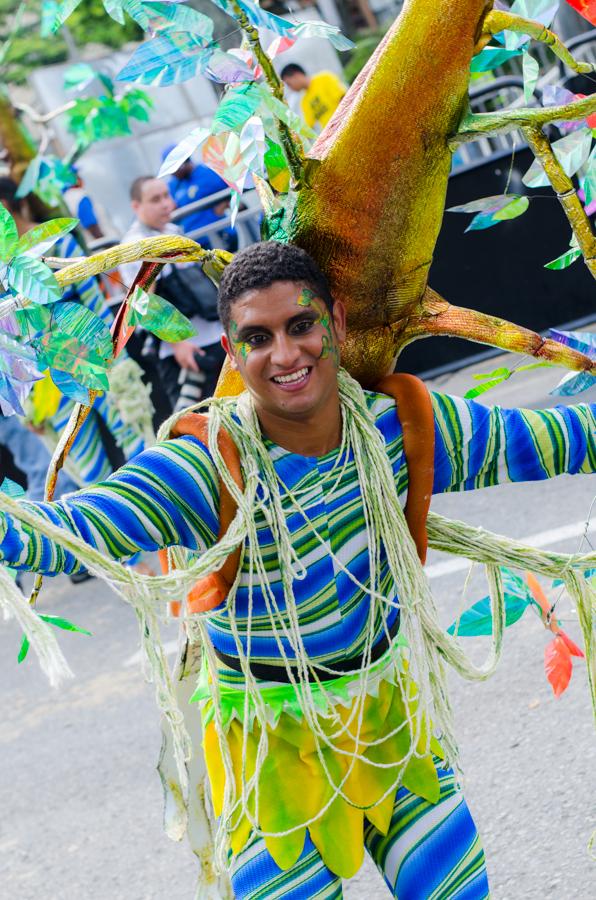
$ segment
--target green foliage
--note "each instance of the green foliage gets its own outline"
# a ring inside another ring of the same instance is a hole
[[[350,54],[349,60],[344,67],[344,77],[350,85],[364,67],[375,50],[385,35],[387,29],[383,28],[365,33],[356,40],[356,45],[354,49]]]
[[[0,0],[0,44],[12,36],[11,44],[2,67],[2,81],[6,83],[19,84],[25,83],[31,71],[42,66],[65,62],[68,58],[68,48],[63,36],[60,32],[50,37],[42,37],[40,31],[40,19],[27,18],[27,24],[20,28],[16,35],[12,35],[13,17],[19,4],[16,0]],[[137,24],[127,17],[125,25],[120,25],[106,14],[101,0],[84,0],[68,20],[68,27],[76,44],[83,48],[87,43],[102,44],[107,48],[116,49],[129,42],[142,39],[143,33]],[[39,16],[41,12],[41,0],[31,0],[27,8],[28,13],[33,13]]]

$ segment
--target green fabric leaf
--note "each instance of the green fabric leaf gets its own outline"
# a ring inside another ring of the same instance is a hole
[[[588,161],[585,174],[583,180],[582,185],[585,195],[585,202],[586,206],[590,206],[596,199],[596,147],[592,152]]]
[[[11,262],[6,271],[6,277],[7,285],[15,294],[19,294],[34,303],[49,303],[60,299],[62,290],[50,268],[39,260],[25,256],[19,256]]]
[[[513,50],[509,50],[499,47],[486,46],[479,55],[478,53],[472,60],[470,68],[472,73],[476,73],[490,71],[522,53],[519,49]]]
[[[211,123],[211,133],[215,135],[225,131],[229,131],[241,126],[255,113],[262,99],[261,92],[256,84],[249,85],[228,91],[219,105]]]
[[[25,489],[20,484],[5,476],[0,485],[0,492],[14,499],[25,496]]]
[[[28,194],[34,192],[36,186],[39,180],[41,167],[43,161],[43,157],[38,155],[30,162],[20,183],[16,195],[17,198],[23,198]]]
[[[19,664],[23,662],[27,656],[29,650],[30,644],[29,640],[26,635],[23,635],[21,646],[18,655],[17,660]]]
[[[530,53],[526,52],[523,57],[524,98],[527,105],[531,102],[539,77],[539,63]]]
[[[61,617],[47,614],[39,614],[39,618],[49,624],[60,629],[92,636],[91,632],[81,627],[74,624],[68,620]]]
[[[514,219],[526,212],[529,206],[529,198],[525,196],[521,196],[514,199],[500,210],[493,214],[493,219],[497,222],[505,221]]]
[[[491,635],[493,625],[490,604],[490,597],[486,596],[475,604],[462,615],[458,623],[454,622],[448,629],[448,633],[464,637],[470,636]],[[511,626],[521,618],[528,607],[531,603],[529,599],[516,596],[505,594],[506,616],[506,627]]]
[[[509,379],[513,373],[509,368],[501,367],[488,374],[481,374],[472,376],[478,380],[484,380],[483,384],[469,390],[464,396],[467,399],[473,399],[481,395]]]
[[[18,232],[13,218],[6,208],[0,203],[0,259],[4,261],[8,261],[14,253],[18,240]]]
[[[45,367],[58,369],[70,373],[76,381],[93,390],[109,390],[109,384],[107,372],[104,360],[96,353],[90,350],[74,337],[69,334],[55,330],[50,333],[43,335],[40,339],[32,341],[44,363]]]
[[[19,239],[16,249],[16,254],[37,257],[44,255],[54,244],[58,240],[76,227],[78,220],[74,218],[58,218],[33,227]]]
[[[185,340],[196,335],[196,331],[188,318],[181,313],[170,303],[166,300],[153,293],[148,293],[137,287],[130,298],[127,313],[127,324],[135,326],[139,325],[154,334],[162,340],[173,343]]]
[[[573,264],[578,258],[582,256],[581,250],[572,248],[556,259],[546,264],[545,263],[545,268],[552,270],[562,270]]]

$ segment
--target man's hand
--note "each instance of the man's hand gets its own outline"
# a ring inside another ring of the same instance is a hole
[[[172,345],[175,359],[179,366],[184,369],[199,373],[200,369],[195,357],[198,355],[204,355],[204,351],[189,341],[183,341]]]

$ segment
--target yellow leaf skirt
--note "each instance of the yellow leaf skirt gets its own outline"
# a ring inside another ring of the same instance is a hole
[[[240,852],[253,832],[250,815],[276,864],[283,870],[294,865],[302,853],[307,829],[329,870],[346,879],[356,874],[363,861],[364,817],[384,835],[389,829],[397,787],[402,786],[435,804],[439,798],[439,785],[432,754],[443,756],[440,746],[421,725],[417,715],[417,687],[409,677],[399,649],[394,647],[368,670],[367,693],[357,698],[361,672],[323,682],[324,692],[316,684],[311,686],[317,709],[317,724],[324,737],[317,740],[300,707],[293,685],[264,682],[258,688],[267,710],[267,721],[262,723],[247,700],[242,677],[227,670],[218,673],[219,736],[216,725],[209,677],[205,669],[193,699],[201,703],[204,732],[204,748],[215,814],[220,817],[224,811],[226,780],[221,742],[225,741],[228,763],[234,775],[233,810],[226,823],[229,847],[233,855]],[[263,726],[266,730],[266,753],[256,765]]]

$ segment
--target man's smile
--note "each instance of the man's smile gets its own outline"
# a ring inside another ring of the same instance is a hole
[[[296,390],[301,388],[308,382],[312,370],[312,366],[305,366],[287,373],[273,376],[270,380],[280,387],[284,390]]]

